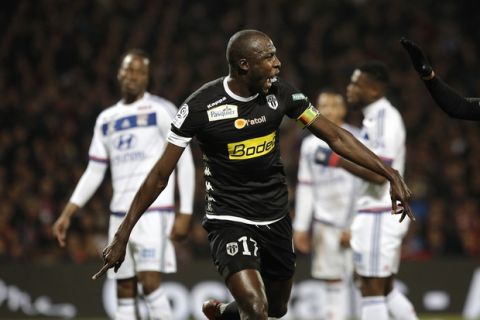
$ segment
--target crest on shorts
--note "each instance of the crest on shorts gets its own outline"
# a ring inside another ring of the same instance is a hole
[[[233,256],[237,254],[238,252],[238,243],[236,242],[231,242],[226,244],[226,250],[229,255]]]
[[[271,94],[266,96],[267,103],[270,108],[274,110],[276,110],[278,106],[278,102],[275,96],[276,95]]]

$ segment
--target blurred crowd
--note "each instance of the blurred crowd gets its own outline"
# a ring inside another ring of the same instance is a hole
[[[391,68],[392,86],[389,97],[403,115],[407,128],[408,150],[405,179],[415,194],[412,204],[417,218],[404,242],[404,259],[427,259],[441,257],[480,257],[480,127],[475,123],[450,119],[437,108],[414,72],[398,40],[404,35],[419,43],[428,54],[438,74],[465,96],[480,96],[480,22],[474,1],[434,1],[305,0],[289,1],[237,0],[217,2],[212,0],[114,1],[17,0],[2,3],[0,13],[0,251],[1,262],[80,263],[98,260],[106,239],[111,190],[107,179],[96,194],[74,219],[66,249],[60,249],[52,237],[51,226],[70,196],[88,161],[88,150],[96,116],[119,99],[116,74],[122,53],[131,48],[142,48],[151,55],[153,66],[152,82],[149,91],[169,99],[178,105],[203,83],[228,73],[224,50],[229,37],[239,29],[250,28],[260,29],[272,37],[282,64],[281,76],[292,82],[313,100],[322,88],[329,87],[344,92],[353,67],[367,59],[381,59]],[[206,236],[200,224],[203,210],[203,184],[199,150],[193,146],[198,166],[194,224],[189,240],[178,247],[180,261],[210,256]],[[290,121],[282,126],[281,145],[293,203],[299,146],[304,134]]]

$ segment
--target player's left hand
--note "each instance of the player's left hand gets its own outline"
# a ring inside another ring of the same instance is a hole
[[[409,201],[412,195],[410,190],[397,170],[393,169],[392,168],[393,178],[390,182],[390,193],[392,204],[392,214],[400,214],[401,216],[399,222],[402,222],[407,215],[412,221],[415,221],[415,217],[409,205]]]
[[[103,251],[104,266],[99,270],[96,274],[92,276],[92,279],[95,280],[104,275],[107,271],[109,269],[113,267],[116,273],[123,262],[125,258],[127,241],[122,241],[116,234],[111,244],[106,247]]]

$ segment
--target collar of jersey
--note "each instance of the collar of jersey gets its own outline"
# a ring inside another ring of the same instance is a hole
[[[143,96],[137,100],[129,104],[125,104],[122,98],[118,103],[118,105],[124,107],[128,107],[136,106],[139,102],[150,98],[150,93],[149,93],[146,91],[145,91]]]
[[[230,78],[230,76],[226,76],[223,81],[223,83],[224,89],[229,96],[237,101],[246,102],[253,100],[259,95],[258,93],[252,96],[248,97],[242,97],[238,95],[237,95],[230,90],[228,86],[228,81]]]

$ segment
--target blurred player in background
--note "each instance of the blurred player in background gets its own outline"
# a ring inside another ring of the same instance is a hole
[[[433,98],[440,108],[446,112],[450,117],[467,120],[480,121],[480,98],[466,98],[457,93],[437,76],[425,55],[418,45],[406,38],[399,40],[408,53],[415,69],[423,81]]]
[[[144,52],[139,50],[131,50],[125,54],[118,72],[118,79],[123,97],[118,103],[100,113],[97,119],[89,152],[89,164],[77,185],[70,200],[53,226],[54,233],[61,247],[65,246],[67,232],[72,215],[88,201],[100,185],[110,163],[113,188],[113,197],[110,204],[109,242],[111,242],[118,227],[123,220],[137,190],[165,147],[167,135],[173,118],[177,109],[171,102],[146,92],[150,73],[150,60]],[[133,230],[127,246],[127,254],[124,262],[118,271],[109,270],[109,278],[116,278],[117,290],[117,305],[115,320],[136,319],[135,301],[138,285],[140,283],[151,319],[171,319],[171,309],[166,295],[161,286],[161,273],[176,272],[176,260],[174,247],[169,237],[174,240],[181,240],[187,236],[193,204],[194,186],[194,167],[191,153],[188,149],[180,159],[177,168],[177,178],[180,202],[179,213],[175,218],[175,179],[172,175],[168,185],[162,195],[155,199]]]
[[[321,280],[323,285],[325,299],[320,302],[322,313],[319,319],[338,320],[343,320],[347,318],[346,286],[353,270],[352,261],[353,257],[350,248],[350,225],[353,215],[359,179],[344,169],[321,165],[325,151],[330,152],[328,144],[311,135],[304,138],[301,147],[296,194],[295,218],[293,223],[294,241],[297,250],[305,254],[313,250],[311,274],[313,278]],[[357,136],[359,135],[358,129],[345,123],[345,118],[347,114],[347,107],[341,94],[330,90],[325,90],[318,96],[317,108],[326,118]],[[312,233],[310,237],[310,228]]]
[[[361,320],[388,320],[390,315],[393,319],[400,319],[404,320],[417,319],[413,306],[405,296],[393,287],[394,277],[399,268],[400,257],[402,240],[408,230],[409,222],[399,224],[396,218],[391,215],[391,198],[385,179],[370,171],[355,165],[348,161],[341,159],[335,162],[331,160],[335,155],[326,149],[324,154],[316,157],[324,160],[323,164],[340,166],[364,180],[360,186],[356,206],[356,213],[351,226],[351,247],[353,251],[355,271],[359,278],[362,297],[361,310]],[[387,67],[380,61],[369,61],[354,70],[347,88],[347,100],[350,105],[356,108],[361,108],[364,116],[361,132],[361,137],[365,144],[383,160],[385,164],[403,173],[405,162],[406,146],[406,134],[402,117],[385,96],[389,85],[389,75]]]
[[[233,35],[228,42],[226,53],[230,74],[207,83],[187,98],[172,123],[166,149],[145,180],[135,197],[126,217],[120,226],[113,240],[104,250],[104,265],[92,278],[97,278],[110,268],[118,268],[124,259],[126,244],[133,228],[148,206],[167,185],[168,178],[180,157],[195,136],[203,153],[206,199],[205,214],[203,225],[207,231],[213,260],[218,270],[235,300],[227,304],[211,300],[204,304],[203,310],[208,319],[260,319],[265,320],[269,317],[281,317],[286,314],[295,266],[295,254],[292,247],[292,228],[288,207],[288,193],[285,175],[280,157],[278,133],[280,124],[285,115],[307,128],[318,137],[328,142],[331,148],[347,158],[387,178],[391,183],[393,209],[397,208],[397,199],[407,208],[402,214],[412,216],[408,203],[411,193],[398,172],[389,167],[345,130],[332,123],[324,117],[311,105],[306,97],[287,82],[277,77],[281,66],[272,41],[266,34],[256,30],[242,30]]]

